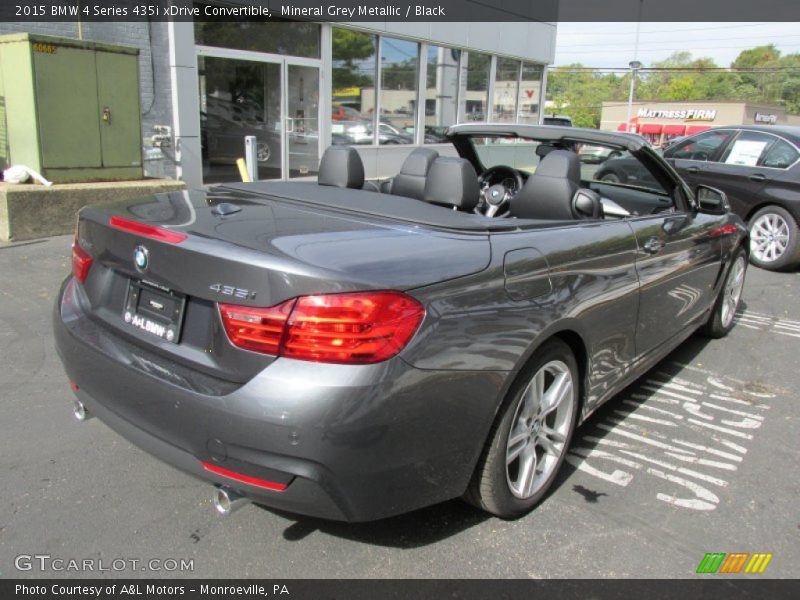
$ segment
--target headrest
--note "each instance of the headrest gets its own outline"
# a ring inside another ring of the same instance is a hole
[[[416,176],[426,176],[434,160],[439,157],[439,153],[433,149],[421,147],[411,152],[404,162],[400,170],[401,174]]]
[[[565,150],[553,150],[547,154],[545,159],[540,162],[535,171],[536,177],[552,177],[565,178],[573,182],[579,183],[581,178],[580,167],[580,162],[576,153]]]
[[[464,211],[472,211],[478,204],[480,191],[475,170],[465,158],[439,157],[434,160],[429,170],[425,184],[423,199],[427,202],[455,207]]]
[[[418,148],[411,152],[404,162],[399,173],[392,181],[390,188],[390,193],[396,195],[408,197],[422,200],[424,194],[425,178],[433,162],[438,156],[438,152],[429,148]]]
[[[536,155],[541,159],[551,152],[557,148],[550,144],[544,143],[540,143],[535,150]]]
[[[364,184],[364,168],[361,158],[355,149],[349,146],[333,145],[326,149],[320,161],[318,176],[318,184],[322,185],[343,188],[361,189]]]

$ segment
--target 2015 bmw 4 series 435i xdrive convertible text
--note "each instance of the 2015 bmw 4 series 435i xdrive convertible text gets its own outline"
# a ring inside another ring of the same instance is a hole
[[[247,501],[323,518],[357,521],[380,519],[459,496],[500,517],[522,516],[544,497],[556,477],[576,425],[699,328],[718,338],[732,328],[747,266],[746,227],[727,209],[725,194],[702,185],[693,190],[639,138],[566,127],[469,124],[451,127],[447,134],[459,157],[445,157],[426,147],[412,152],[396,177],[380,186],[366,182],[358,153],[350,147],[330,147],[321,161],[318,182],[261,182],[155,196],[81,211],[73,251],[73,271],[63,284],[54,313],[55,341],[76,397],[76,417],[93,416],[164,461],[216,485],[216,507],[224,513]],[[596,181],[576,152],[587,145],[601,145],[640,160],[658,185],[644,188]]]

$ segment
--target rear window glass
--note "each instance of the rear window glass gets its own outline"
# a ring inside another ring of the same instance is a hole
[[[762,161],[762,166],[767,167],[784,169],[793,165],[800,158],[800,154],[796,148],[784,140],[778,140],[767,152]]]

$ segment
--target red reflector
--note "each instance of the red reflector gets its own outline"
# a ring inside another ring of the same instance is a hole
[[[203,468],[208,471],[213,473],[239,482],[274,491],[284,491],[288,486],[288,484],[279,483],[261,479],[232,471],[213,464],[201,461]]]
[[[737,232],[737,228],[734,224],[729,224],[716,228],[710,232],[710,236],[717,237],[732,234]]]
[[[294,299],[275,306],[266,308],[257,308],[219,303],[220,312],[225,330],[231,342],[238,347],[267,354],[277,355],[282,341],[286,322],[295,303]]]
[[[74,276],[80,283],[84,283],[87,277],[93,261],[92,257],[79,245],[77,238],[75,238],[72,245],[72,271]]]
[[[110,225],[117,229],[168,243],[175,244],[183,242],[188,236],[185,234],[176,232],[155,226],[131,220],[116,216],[112,216],[109,221]]]
[[[224,327],[231,342],[238,347],[262,353],[318,362],[349,364],[366,364],[379,362],[397,355],[413,337],[425,314],[424,307],[416,300],[400,292],[386,291],[303,296],[269,308],[256,308],[225,304],[218,304]]]
[[[80,388],[79,387],[74,381],[70,380],[69,383],[69,385],[72,391],[75,392],[79,391]]]

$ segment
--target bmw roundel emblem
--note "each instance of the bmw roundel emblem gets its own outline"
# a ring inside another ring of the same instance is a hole
[[[141,271],[146,270],[149,264],[149,252],[146,247],[139,245],[134,249],[134,263],[137,269]]]

